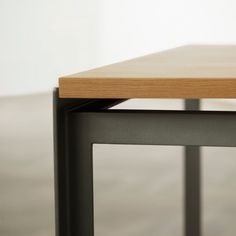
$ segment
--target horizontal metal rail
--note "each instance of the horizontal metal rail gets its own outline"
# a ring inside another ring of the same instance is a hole
[[[195,111],[151,111],[141,110],[137,111],[123,110],[107,110],[109,111],[89,112],[72,112],[68,114],[68,120],[74,130],[71,132],[77,135],[76,139],[94,143],[127,144],[162,145],[182,145],[211,146],[236,146],[236,112],[217,112]]]

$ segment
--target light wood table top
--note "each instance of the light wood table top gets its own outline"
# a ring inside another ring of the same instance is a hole
[[[185,46],[141,57],[76,74],[63,77],[59,79],[59,96],[62,98],[115,98],[119,99],[140,98],[181,98],[185,99],[198,98],[236,98],[236,45],[195,45],[191,46]]]

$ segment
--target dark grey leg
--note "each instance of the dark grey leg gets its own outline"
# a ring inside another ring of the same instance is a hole
[[[185,197],[184,206],[185,210],[184,215],[185,213],[185,236],[201,236],[201,169],[200,150],[200,146],[185,146],[184,169],[184,177]],[[200,100],[185,100],[185,110],[200,110]]]
[[[76,125],[71,118],[72,113],[77,111],[104,110],[125,100],[106,99],[102,100],[89,99],[62,99],[58,98],[58,91],[54,91],[54,128],[55,178],[55,198],[56,232],[56,236],[75,236],[80,235],[93,236],[93,187],[92,164],[92,144],[90,140],[86,138],[86,133],[83,128],[80,129],[79,136],[75,131],[80,124],[77,121]]]
[[[80,128],[81,133],[78,135],[74,132],[75,128],[75,124],[69,115],[68,120],[68,147],[67,156],[69,164],[68,176],[69,182],[68,181],[69,191],[69,216],[70,222],[69,228],[70,232],[69,232],[68,236],[74,236],[81,235],[92,236],[94,235],[93,210],[93,178],[92,155],[92,145],[87,138],[82,136],[86,136]],[[61,236],[62,234],[58,234]]]

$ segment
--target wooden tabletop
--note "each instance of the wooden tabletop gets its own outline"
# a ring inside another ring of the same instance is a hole
[[[192,46],[185,46],[141,57],[76,74],[63,77],[59,79],[59,97],[64,98],[162,98],[236,98],[236,45],[194,45]]]

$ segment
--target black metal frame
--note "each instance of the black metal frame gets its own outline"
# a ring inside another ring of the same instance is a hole
[[[94,236],[93,208],[93,178],[92,145],[96,143],[123,144],[168,145],[177,145],[186,146],[185,167],[185,236],[200,236],[201,232],[200,217],[200,157],[199,146],[236,146],[236,112],[209,112],[197,111],[200,104],[196,101],[186,101],[186,111],[109,110],[105,110],[113,105],[124,101],[125,100],[63,99],[58,98],[57,92],[54,93],[54,101],[55,161],[56,232],[56,236],[72,236],[76,235],[87,236]]]
[[[184,165],[184,223],[184,235],[189,236],[201,236],[201,165],[200,146],[185,146]],[[200,110],[200,100],[185,100],[185,110],[196,111]]]

